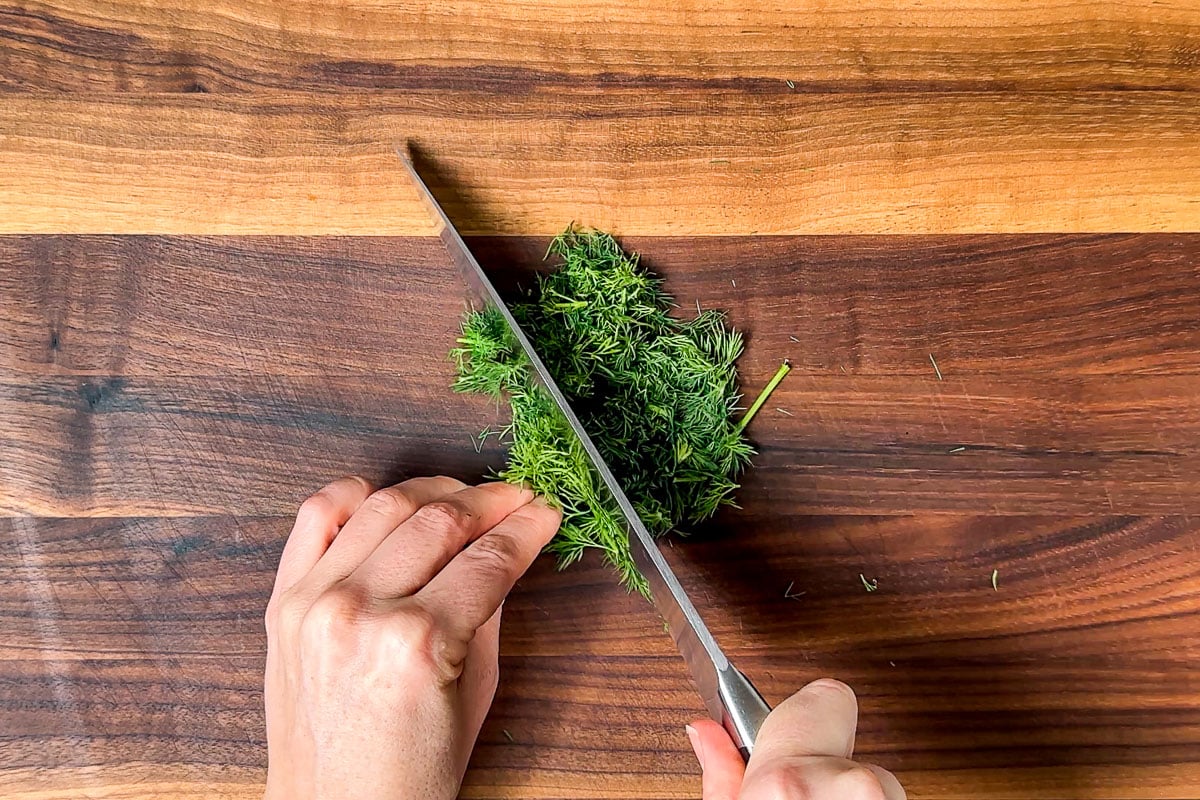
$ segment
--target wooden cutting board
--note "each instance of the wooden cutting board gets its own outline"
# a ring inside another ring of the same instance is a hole
[[[501,418],[489,403],[447,391],[461,288],[391,150],[412,139],[440,166],[432,184],[487,266],[510,283],[538,266],[548,237],[574,220],[611,230],[664,277],[682,304],[724,308],[748,337],[742,385],[755,394],[784,357],[796,367],[749,430],[761,451],[734,512],[667,551],[720,640],[773,703],[823,674],[845,678],[860,692],[859,754],[896,771],[914,798],[1195,798],[1200,790],[1200,234],[1200,9],[1181,2],[1096,7],[1082,2],[795,4],[514,2],[153,4],[67,0],[0,8],[0,797],[258,798],[266,764],[261,717],[262,610],[290,518],[302,497],[346,471],[385,481],[437,470],[473,480],[504,457],[472,436]],[[698,795],[698,770],[682,729],[703,710],[656,616],[592,559],[561,574],[542,560],[506,604],[501,688],[462,791],[465,798],[684,798]]]

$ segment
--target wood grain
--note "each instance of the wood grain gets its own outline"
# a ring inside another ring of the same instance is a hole
[[[472,433],[503,418],[488,402],[447,392],[460,288],[390,150],[410,139],[431,159],[433,188],[506,288],[528,280],[549,237],[573,219],[618,233],[665,277],[684,306],[724,307],[749,337],[742,382],[754,392],[786,357],[797,367],[750,430],[762,450],[733,511],[666,550],[719,639],[773,702],[824,673],[849,680],[861,696],[860,754],[897,771],[912,797],[1017,800],[1200,797],[1200,524],[1200,121],[1200,8],[1178,0],[1093,4],[1036,0],[768,4],[450,0],[146,3],[139,0],[0,0],[0,235],[0,290],[0,797],[259,798],[263,776],[261,613],[295,504],[329,478],[353,470],[383,482],[433,470],[473,479],[503,457],[493,442],[477,452]],[[685,798],[698,794],[697,766],[680,728],[701,709],[659,620],[593,560],[562,574],[542,559],[506,605],[500,694],[477,747],[462,797],[483,800]]]
[[[475,432],[506,422],[485,399],[451,395],[448,371],[421,376],[120,379],[72,378],[0,380],[0,426],[9,433],[0,446],[0,514],[53,516],[210,513],[230,508],[253,514],[286,512],[307,494],[341,474],[359,472],[378,482],[434,470],[469,479],[497,464],[501,454],[493,441],[478,455],[472,450]],[[1197,513],[1200,503],[1200,376],[1007,380],[995,379],[849,378],[796,378],[778,391],[764,417],[750,428],[761,455],[745,480],[745,503],[785,501],[811,513],[907,514],[916,511],[998,513]]]
[[[426,213],[397,167],[392,144],[408,139],[421,144],[442,172],[433,182],[461,230],[474,233],[553,234],[573,219],[626,235],[1182,231],[1200,229],[1200,123],[1187,92],[875,93],[755,95],[731,90],[567,89],[511,94],[426,91],[332,95],[321,94],[12,96],[0,114],[0,233],[328,234],[421,235],[431,231]]]
[[[915,796],[1191,797],[1200,787],[1194,756],[1200,744],[1200,711],[1192,665],[1200,653],[1196,629],[1199,527],[1185,518],[937,517],[883,518],[807,517],[778,505],[726,515],[710,535],[667,550],[720,639],[774,702],[804,681],[829,672],[850,678],[862,698],[859,751],[894,768]],[[0,520],[7,547],[0,551],[0,731],[23,731],[21,739],[0,733],[0,788],[6,796],[63,797],[145,778],[195,793],[210,779],[230,798],[258,793],[263,764],[259,687],[262,665],[261,613],[289,518],[216,517],[182,519]],[[592,561],[561,574],[543,559],[506,605],[501,690],[474,757],[463,797],[666,798],[696,796],[696,768],[680,728],[701,709],[650,608],[615,586],[609,573]],[[863,592],[859,572],[879,579],[879,592]],[[990,585],[991,569],[999,569],[998,593]],[[86,767],[104,766],[104,783]],[[800,599],[784,599],[789,583]]]
[[[1021,380],[1038,376],[1194,374],[1200,366],[1200,236],[1186,235],[1057,235],[915,236],[623,237],[622,244],[660,274],[686,314],[695,303],[727,310],[731,322],[752,337],[741,369],[764,378],[786,357],[801,374],[935,377],[929,357],[933,353],[944,378],[985,375]],[[484,265],[508,287],[530,282],[525,273],[541,264],[547,240],[530,237],[473,238],[472,246]]]
[[[1195,374],[1200,367],[1200,235],[741,237],[626,237],[623,243],[662,275],[686,312],[696,302],[728,310],[732,323],[753,336],[743,367],[755,381],[787,357],[799,375],[932,377],[931,353],[947,378],[1160,374]],[[11,301],[0,319],[0,366],[22,374],[92,376],[410,374],[445,371],[440,350],[449,346],[463,301],[460,280],[437,241],[426,238],[355,238],[0,236],[0,289]],[[473,238],[471,245],[488,270],[511,292],[529,283],[547,248],[546,237]]]
[[[1011,0],[983,3],[867,2],[844,8],[812,1],[773,5],[729,1],[664,6],[647,0],[602,3],[532,0],[494,4],[479,1],[377,3],[355,0],[332,7],[314,0],[152,4],[110,0],[100,4],[61,0],[9,5],[0,16],[0,89],[12,92],[214,92],[298,89],[341,92],[364,88],[525,91],[531,86],[616,86],[732,88],[757,93],[893,88],[947,91],[982,88],[1015,91],[1109,87],[1127,89],[1199,87],[1200,12],[1185,2],[1080,4]]]
[[[1200,344],[1193,312],[1200,289],[1196,235],[632,240],[688,308],[694,299],[730,310],[731,322],[751,335],[740,369],[747,392],[757,391],[785,357],[798,365],[750,429],[762,453],[746,479],[745,502],[773,506],[781,496],[808,513],[906,514],[915,511],[1014,514],[1192,514],[1200,503]],[[304,496],[340,474],[361,471],[379,482],[434,469],[471,479],[499,461],[495,441],[476,454],[472,434],[505,419],[486,401],[450,393],[453,370],[447,356],[464,303],[460,279],[436,244],[426,239],[304,238],[0,237],[0,284],[17,304],[0,324],[8,365],[1,376],[0,513],[50,515],[287,514]],[[501,239],[475,242],[504,285],[516,285],[538,266],[546,241]],[[942,381],[928,359],[935,352]]]

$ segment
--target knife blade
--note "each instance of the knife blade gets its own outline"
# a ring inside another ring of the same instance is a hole
[[[715,640],[669,564],[559,387],[507,306],[420,175],[409,150],[398,146],[396,151],[438,228],[438,234],[476,299],[500,313],[530,363],[535,378],[556,405],[581,444],[599,478],[617,504],[627,529],[631,550],[636,565],[647,582],[653,604],[664,620],[689,670],[709,715],[724,726],[745,759],[751,754],[759,728],[771,709],[748,679],[732,665]]]

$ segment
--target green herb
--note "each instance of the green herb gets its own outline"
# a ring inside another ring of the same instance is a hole
[[[875,592],[878,588],[878,583],[877,579],[872,579],[868,580],[861,572],[859,576],[865,589],[868,593]]]
[[[791,80],[790,79],[785,81],[785,82],[789,89],[795,89],[795,83]]]
[[[726,327],[723,314],[708,309],[687,320],[669,316],[675,301],[661,289],[661,281],[647,272],[606,233],[570,228],[553,241],[547,255],[562,262],[556,270],[538,278],[535,290],[510,307],[650,531],[658,536],[679,525],[709,519],[721,506],[732,506],[738,478],[754,451],[741,432],[788,369],[784,366],[741,420],[736,419],[739,399],[735,362],[743,350],[742,335]],[[560,504],[564,514],[560,532],[549,547],[564,567],[578,560],[587,548],[599,548],[626,585],[645,593],[647,585],[634,564],[621,516],[554,403],[534,382],[523,355],[497,310],[468,312],[453,356],[459,369],[454,389],[508,399],[513,417],[503,433],[511,448],[500,479],[526,484]]]
[[[954,454],[955,453],[962,452],[966,450],[966,446],[959,446],[949,450],[948,453]]]
[[[998,569],[994,569],[991,578],[991,584],[994,591],[998,591]]]
[[[932,354],[929,354],[929,359],[935,371],[936,376],[939,381],[943,380],[942,374]]]
[[[743,417],[736,427],[736,432],[740,434],[751,420],[755,416],[767,399],[774,391],[782,380],[791,370],[790,362],[785,360]]]

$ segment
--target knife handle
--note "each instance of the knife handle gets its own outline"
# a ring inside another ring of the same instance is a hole
[[[771,708],[748,678],[731,664],[718,673],[718,693],[722,708],[722,724],[745,760],[749,760],[759,731]]]

